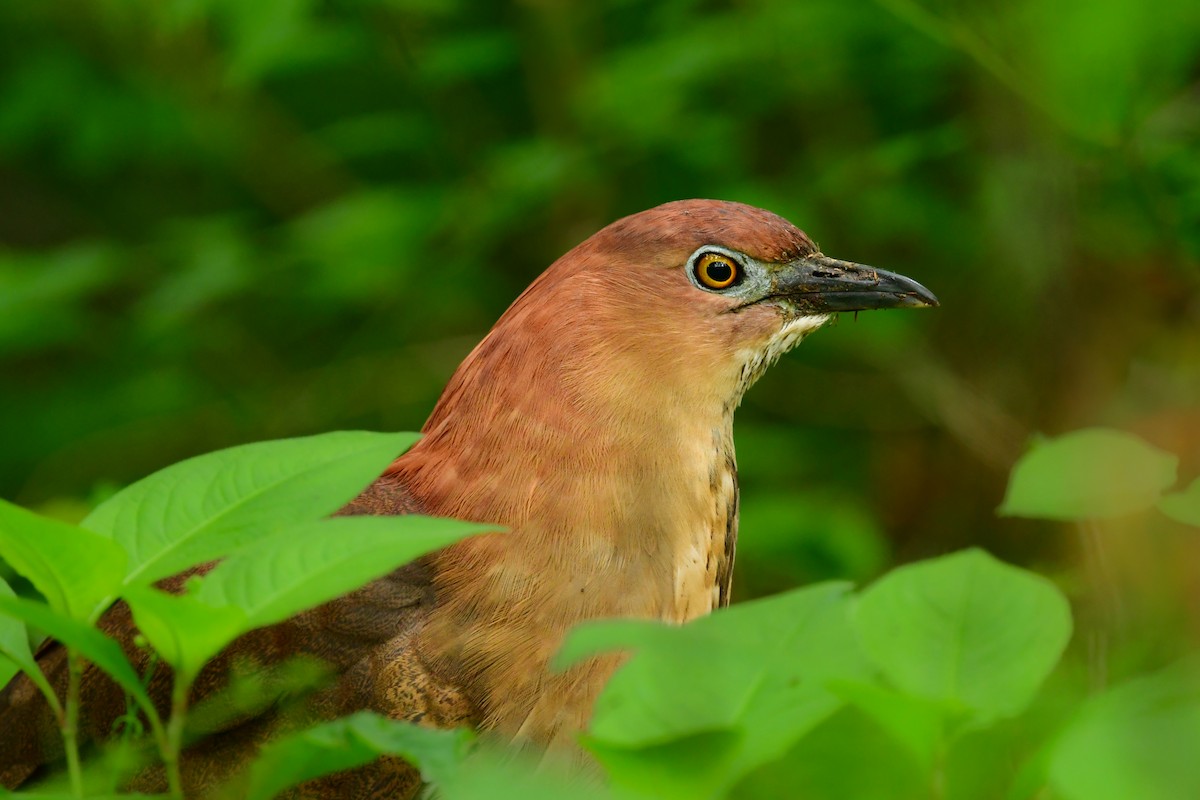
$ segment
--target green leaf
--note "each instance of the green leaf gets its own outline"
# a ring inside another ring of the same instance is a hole
[[[1200,759],[1196,758],[1200,739],[1200,658],[1193,658],[1152,675],[1133,680],[1088,700],[1060,739],[1051,757],[1050,776],[1053,787],[1065,800],[1173,800],[1200,797]]]
[[[969,711],[982,720],[1015,714],[1025,707],[1058,660],[1071,634],[1071,618],[1068,603],[1050,580],[1000,562],[984,552],[974,549],[895,569],[861,594],[853,619],[863,646],[882,673],[901,691],[940,702],[950,711]]]
[[[751,773],[729,796],[738,800],[780,800],[787,797],[802,800],[926,800],[939,796],[931,792],[929,774],[922,771],[894,739],[886,734],[869,718],[854,708],[846,707],[837,711],[794,745],[783,757]]]
[[[737,780],[730,773],[739,775],[750,770],[737,764],[742,758],[742,736],[737,731],[711,731],[678,738],[666,743],[640,748],[610,745],[592,737],[584,736],[582,742],[612,777],[614,785],[627,795],[648,800],[688,800],[719,795],[724,787],[731,785]]]
[[[236,605],[246,613],[249,628],[275,623],[355,589],[420,556],[474,534],[498,530],[493,526],[411,515],[339,517],[295,526],[237,551],[205,576],[197,593],[197,599],[212,606]]]
[[[609,769],[616,785],[634,789],[647,773],[647,765],[635,768],[634,761],[664,760],[677,777],[674,791],[660,786],[661,796],[695,796],[700,788],[686,748],[663,748],[671,742],[703,734],[726,733],[727,753],[712,752],[707,759],[717,765],[705,779],[707,793],[723,790],[752,768],[779,756],[799,738],[842,704],[825,686],[830,679],[867,679],[869,670],[859,650],[848,617],[848,585],[824,584],[726,609],[681,627],[634,621],[595,622],[574,630],[567,639],[560,662],[617,646],[634,647],[637,652],[613,677],[596,702],[587,744]]]
[[[7,656],[4,655],[0,657],[0,689],[5,686],[17,675],[23,670]]]
[[[122,596],[129,605],[138,628],[162,658],[181,674],[177,679],[190,684],[205,663],[248,628],[246,615],[243,610],[233,606],[214,607],[188,595],[172,595],[150,587],[133,586],[125,590]]]
[[[6,685],[18,671],[25,673],[48,699],[53,698],[52,704],[58,704],[57,697],[35,660],[30,646],[26,627],[20,618],[0,615],[0,651],[9,661],[0,672],[0,688]],[[14,599],[16,595],[5,581],[0,580],[0,597]]]
[[[548,755],[539,757],[494,747],[480,747],[451,772],[440,774],[436,780],[436,792],[433,796],[447,800],[613,800],[632,796],[607,790],[590,774],[571,771]]]
[[[1200,478],[1196,478],[1186,490],[1170,493],[1162,497],[1158,504],[1158,508],[1166,515],[1179,522],[1186,524],[1200,527]]]
[[[999,510],[1003,515],[1065,520],[1082,520],[1114,517],[1145,510],[1153,506],[1176,479],[1177,457],[1152,446],[1134,435],[1116,430],[1096,428],[1073,432],[1055,439],[1035,442],[1033,448],[1020,459],[1012,471],[1005,499]]]
[[[12,616],[46,632],[61,643],[79,653],[105,672],[121,687],[146,709],[154,708],[136,672],[117,643],[93,627],[63,614],[43,603],[21,598],[0,596],[0,613]]]
[[[0,556],[34,585],[54,610],[78,620],[90,619],[105,598],[110,597],[124,575],[126,556],[122,549],[111,541],[90,531],[47,518],[0,500]]]
[[[268,532],[329,516],[347,503],[419,437],[413,433],[338,432],[315,436],[243,445],[192,458],[166,468],[130,486],[103,503],[85,519],[82,526],[114,539],[130,553],[126,585],[151,583],[199,563],[216,559]]]
[[[361,712],[275,740],[266,746],[250,768],[247,800],[268,800],[283,790],[314,778],[366,764],[383,755],[399,756],[420,767],[424,779],[438,781],[452,774],[465,755],[472,736],[466,729],[443,730],[392,720],[371,712]]]
[[[831,684],[832,691],[876,723],[906,749],[916,764],[926,771],[932,768],[938,748],[944,743],[945,710],[937,704],[923,698],[895,691],[887,687],[861,682],[838,681]]]

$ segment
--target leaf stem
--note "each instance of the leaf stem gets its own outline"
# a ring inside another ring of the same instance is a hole
[[[67,649],[68,666],[68,684],[64,714],[61,718],[62,723],[61,728],[67,763],[72,796],[76,798],[84,797],[83,780],[78,745],[78,718],[79,714],[82,666],[81,658],[72,647]]]
[[[1118,586],[1107,558],[1106,545],[1099,522],[1092,520],[1083,520],[1078,525],[1085,569],[1090,586],[1095,619],[1087,634],[1088,662],[1090,682],[1094,691],[1102,691],[1108,684],[1110,638],[1122,632],[1124,615],[1122,600]]]
[[[173,683],[170,715],[165,732],[165,742],[160,745],[164,762],[170,797],[174,800],[184,800],[180,767],[180,760],[183,743],[184,724],[187,712],[187,701],[192,681],[190,676],[178,673]]]

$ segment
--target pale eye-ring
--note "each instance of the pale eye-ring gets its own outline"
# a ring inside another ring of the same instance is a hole
[[[694,268],[696,278],[702,286],[716,290],[722,290],[731,287],[741,279],[741,267],[732,257],[716,252],[705,252],[696,259]]]

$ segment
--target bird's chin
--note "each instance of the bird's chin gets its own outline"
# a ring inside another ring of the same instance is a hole
[[[795,302],[788,298],[779,297],[770,299],[770,304],[778,310],[781,321],[780,335],[789,335],[796,332],[805,335],[821,327],[832,320],[837,315],[832,312],[814,312],[811,308]]]
[[[775,358],[791,349],[797,345],[808,335],[831,321],[836,314],[826,313],[813,314],[792,306],[783,308],[780,330],[772,337],[769,347]]]
[[[737,396],[740,402],[741,395],[782,355],[792,349],[811,333],[824,325],[833,318],[834,314],[815,314],[802,312],[795,308],[784,308],[782,303],[776,303],[782,312],[780,327],[758,346],[742,351],[743,362]]]

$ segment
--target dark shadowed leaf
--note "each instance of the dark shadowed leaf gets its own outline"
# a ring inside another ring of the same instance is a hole
[[[44,517],[4,501],[0,500],[0,556],[34,585],[53,609],[78,620],[89,619],[120,584],[126,566],[126,554],[110,540],[84,529]]]
[[[1107,518],[1145,510],[1153,506],[1176,479],[1177,457],[1152,446],[1133,434],[1111,429],[1095,428],[1070,433],[1054,439],[1038,441],[1017,463],[1012,471],[1005,499],[998,512],[1004,515],[1064,520]]]
[[[0,652],[7,658],[0,668],[0,687],[6,685],[18,671],[24,672],[38,687],[45,697],[55,697],[54,693],[35,660],[30,647],[26,626],[20,618],[14,616],[0,615]],[[15,599],[16,595],[5,581],[0,580],[0,597]]]
[[[328,516],[348,502],[419,437],[412,433],[337,432],[315,436],[249,444],[206,454],[172,465],[136,483],[110,498],[85,519],[82,526],[114,539],[129,552],[129,561],[125,584],[149,583],[224,555],[267,532]]]
[[[145,708],[151,707],[149,698],[142,685],[136,672],[117,643],[93,627],[58,612],[43,603],[20,598],[0,596],[0,613],[12,616],[40,629],[78,653],[106,672],[115,682],[131,695]]]
[[[1049,580],[998,561],[983,551],[974,549],[895,569],[861,594],[853,618],[864,648],[881,672],[901,691],[943,703],[948,710],[970,712],[983,720],[1017,713],[1025,707],[1062,654],[1072,628],[1069,606],[1061,593]]]

